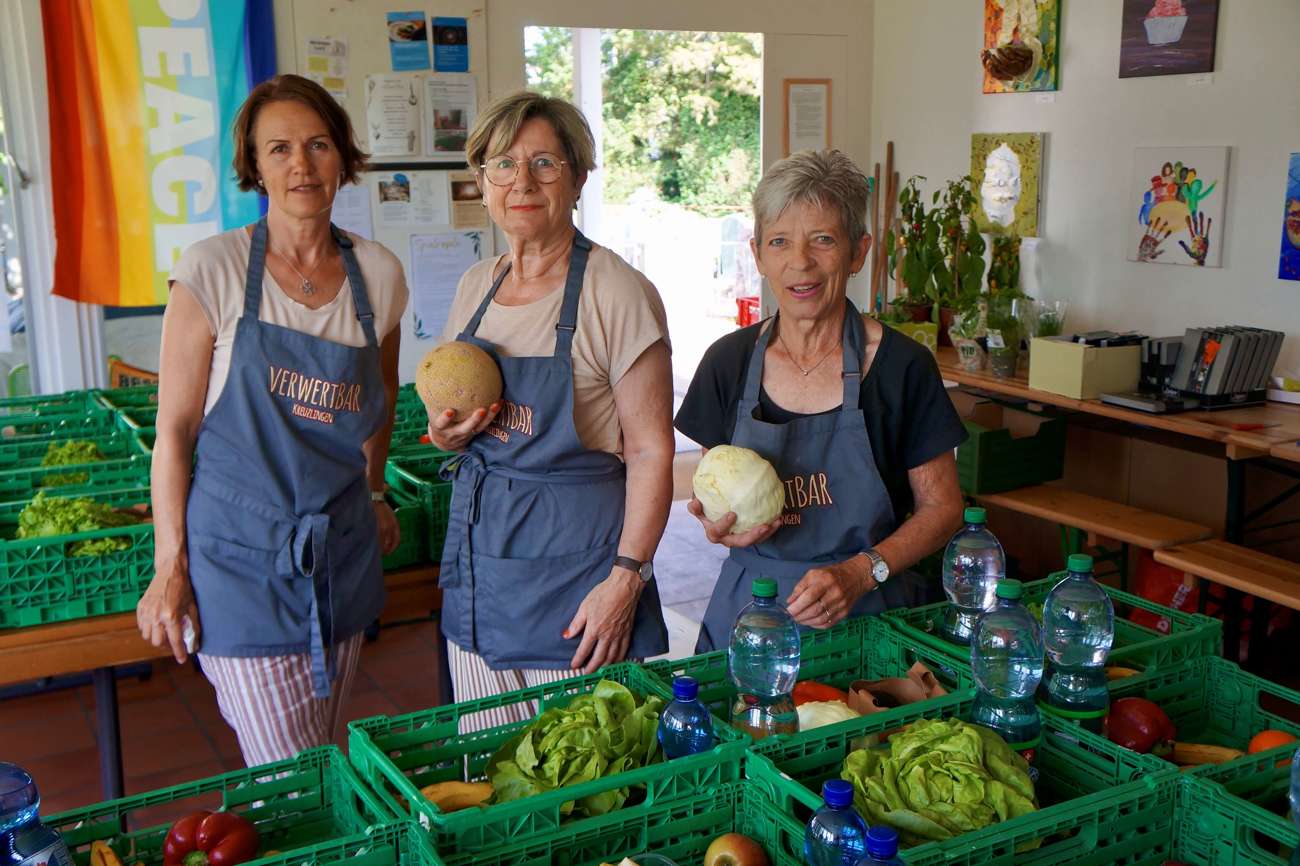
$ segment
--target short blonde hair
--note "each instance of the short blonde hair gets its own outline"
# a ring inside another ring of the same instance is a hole
[[[491,104],[478,118],[467,139],[466,154],[470,168],[477,174],[486,158],[503,153],[511,147],[521,128],[527,121],[537,117],[547,120],[555,131],[565,151],[564,155],[576,177],[595,168],[595,142],[590,128],[582,112],[570,102],[529,91],[522,91],[501,98]]]
[[[752,198],[755,240],[761,244],[763,225],[777,218],[792,204],[801,203],[839,210],[843,227],[851,244],[856,245],[867,233],[866,221],[870,189],[868,178],[846,154],[836,149],[799,151],[773,164],[758,183]]]

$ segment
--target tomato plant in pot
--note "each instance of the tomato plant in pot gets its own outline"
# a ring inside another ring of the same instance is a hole
[[[979,296],[985,268],[984,259],[985,243],[970,215],[976,201],[972,179],[969,175],[946,183],[945,188],[932,193],[929,209],[923,202],[919,184],[926,178],[913,175],[899,192],[900,222],[896,231],[891,227],[885,238],[890,268],[904,293],[903,300],[915,321],[930,321],[937,324],[942,345],[949,345],[948,331],[955,310],[966,308]]]

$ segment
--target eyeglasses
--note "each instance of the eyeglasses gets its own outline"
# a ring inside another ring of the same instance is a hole
[[[547,184],[555,182],[562,175],[562,167],[567,163],[551,153],[538,153],[526,162],[532,177],[540,183]],[[494,158],[480,166],[489,181],[495,185],[506,186],[513,184],[518,174],[520,163],[511,157],[503,155]]]

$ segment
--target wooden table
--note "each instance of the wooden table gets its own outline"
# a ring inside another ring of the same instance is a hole
[[[0,686],[91,671],[95,695],[97,736],[100,754],[101,784],[106,801],[123,796],[123,773],[115,673],[114,666],[171,658],[170,649],[157,648],[143,641],[137,628],[135,614],[130,612],[0,632]],[[426,617],[441,608],[441,593],[437,586],[438,566],[428,564],[387,573],[384,581],[389,594],[380,620],[384,624]]]
[[[1224,524],[1225,540],[1240,545],[1244,540],[1246,523],[1253,518],[1245,513],[1245,461],[1269,457],[1300,463],[1300,405],[1271,402],[1261,406],[1211,411],[1197,411],[1160,415],[1105,404],[1098,400],[1080,400],[1029,388],[1026,377],[998,378],[987,372],[970,372],[961,368],[955,348],[940,348],[937,356],[943,378],[969,389],[1042,404],[1109,419],[1151,430],[1158,430],[1199,443],[1199,449],[1222,455],[1226,459],[1227,485]],[[1240,636],[1238,629],[1225,629],[1225,653],[1232,659]],[[1298,483],[1286,493],[1257,510],[1255,518],[1300,492]],[[1268,627],[1267,605],[1258,604],[1253,616],[1256,632]],[[1285,464],[1268,463],[1270,470],[1300,481],[1300,472]],[[1240,592],[1229,592],[1228,611],[1240,610]]]

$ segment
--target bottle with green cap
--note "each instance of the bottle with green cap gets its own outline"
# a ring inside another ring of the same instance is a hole
[[[798,730],[798,716],[791,694],[798,677],[800,665],[800,628],[779,598],[777,581],[760,577],[752,582],[752,602],[742,610],[735,621],[728,649],[729,672],[738,692],[732,715],[732,722],[746,729],[758,739],[778,733],[790,733]]]
[[[972,669],[978,689],[970,720],[992,729],[1029,762],[1031,779],[1036,780],[1035,757],[1041,734],[1041,718],[1035,699],[1044,671],[1044,648],[1038,623],[1022,603],[1023,589],[1020,581],[1007,579],[997,583],[995,607],[981,616],[975,628],[971,644]]]
[[[1110,703],[1104,666],[1114,641],[1114,611],[1111,599],[1093,577],[1093,558],[1083,554],[1073,554],[1067,560],[1068,575],[1050,590],[1043,602],[1042,633],[1048,661],[1047,672],[1040,691],[1047,711],[1078,721],[1092,730],[1100,731]]]
[[[1005,576],[1006,560],[1002,546],[988,529],[985,508],[969,507],[964,512],[965,526],[948,542],[943,561],[943,585],[950,603],[941,629],[944,637],[953,643],[969,645],[974,628],[980,616],[994,606],[996,586]]]

